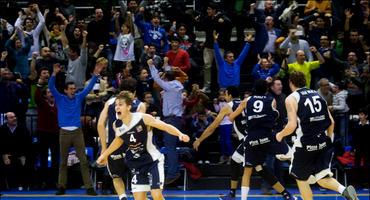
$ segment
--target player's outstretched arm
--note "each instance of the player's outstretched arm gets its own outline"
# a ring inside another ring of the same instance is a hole
[[[334,140],[334,127],[335,125],[334,120],[328,108],[329,119],[330,118],[331,122],[330,126],[327,128],[327,132],[328,138],[329,136],[332,140],[333,142]]]
[[[198,148],[203,140],[204,140],[214,133],[214,132],[216,129],[220,124],[224,117],[232,113],[232,109],[228,106],[224,106],[220,111],[216,118],[215,119],[204,131],[201,135],[193,144],[193,148],[196,150],[198,150]]]
[[[247,102],[249,100],[243,100],[239,105],[237,109],[233,112],[230,114],[229,115],[229,119],[230,121],[234,121],[235,118],[242,113],[242,111],[246,108]]]
[[[106,102],[103,109],[100,114],[97,126],[98,135],[99,135],[102,148],[101,153],[101,154],[107,149],[106,138],[106,123],[108,114],[108,110],[109,106],[108,102]]]
[[[175,136],[179,137],[179,140],[185,142],[189,142],[190,139],[188,135],[184,134],[175,127],[162,121],[158,119],[156,119],[152,116],[148,114],[143,114],[143,118],[144,122],[147,126],[150,126],[159,129],[168,133]]]
[[[113,141],[109,147],[100,155],[96,162],[101,165],[105,165],[107,164],[107,160],[108,156],[116,150],[123,144],[123,140],[119,137],[117,136]]]
[[[285,100],[288,118],[288,122],[284,129],[279,132],[276,136],[276,138],[279,142],[285,137],[293,133],[295,130],[297,126],[297,113],[298,105],[295,99],[291,96]]]

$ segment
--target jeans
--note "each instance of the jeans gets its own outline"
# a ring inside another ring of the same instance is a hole
[[[163,135],[163,139],[164,145],[165,146],[167,150],[165,162],[166,162],[167,168],[166,178],[172,178],[176,177],[179,173],[179,165],[178,156],[176,152],[176,149],[178,141],[178,137],[172,135],[168,133],[164,133]],[[165,117],[163,121],[167,123],[172,125],[178,129],[181,130],[182,122],[181,117],[172,116],[170,117]]]

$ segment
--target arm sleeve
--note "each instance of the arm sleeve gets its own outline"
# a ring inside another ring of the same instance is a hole
[[[280,45],[280,48],[284,49],[288,49],[289,47],[290,39],[289,35]]]
[[[220,70],[219,70],[220,72],[222,67],[223,69],[223,63],[224,61],[222,55],[221,55],[218,43],[214,43],[214,47],[215,59],[218,66]]]
[[[235,61],[238,66],[242,66],[241,65],[248,54],[250,48],[250,44],[247,42],[246,42],[242,51],[236,61]]]
[[[150,71],[151,75],[154,80],[162,89],[167,90],[167,91],[171,89],[169,84],[165,81],[160,78],[158,72],[158,71],[155,66],[149,66]]]
[[[318,61],[311,61],[313,62],[309,62],[309,69],[310,71],[316,69],[320,67],[320,62]]]
[[[50,90],[50,91],[55,98],[61,98],[62,95],[58,92],[55,86],[55,82],[56,76],[51,76],[48,83],[48,87]]]
[[[252,73],[253,78],[257,79],[261,78],[260,77],[258,73],[259,67],[260,69],[260,64],[256,63],[258,64],[255,64],[253,68]]]
[[[84,99],[89,93],[93,88],[93,87],[96,82],[98,78],[99,77],[95,75],[94,74],[90,80],[89,84],[83,89],[79,95],[81,99]]]
[[[275,65],[274,63],[270,69],[269,68],[268,76],[274,77],[272,76],[274,76],[279,72],[280,68],[280,66],[279,65],[275,63]]]
[[[35,37],[39,37],[40,34],[42,30],[45,23],[45,20],[42,14],[40,13],[42,12],[37,12],[38,20],[39,20],[38,24],[35,29],[34,32]]]

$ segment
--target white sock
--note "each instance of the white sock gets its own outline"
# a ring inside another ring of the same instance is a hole
[[[345,187],[344,186],[340,184],[338,187],[338,191],[340,194],[344,194],[343,193],[345,189]]]
[[[249,191],[249,187],[242,186],[241,189],[241,200],[247,200],[247,196]]]
[[[119,199],[121,199],[125,197],[127,197],[126,193],[122,193],[124,194],[119,195]]]

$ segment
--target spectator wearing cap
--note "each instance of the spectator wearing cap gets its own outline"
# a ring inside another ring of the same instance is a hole
[[[184,50],[180,48],[179,47],[180,42],[180,38],[174,36],[170,38],[171,42],[171,48],[166,54],[166,58],[167,56],[169,60],[168,62],[170,66],[178,67],[179,68],[186,73],[188,73],[191,67],[190,62],[189,54]]]

